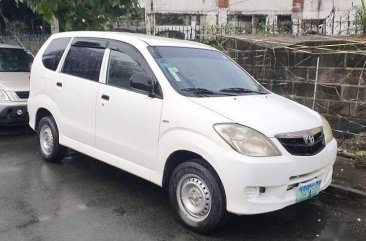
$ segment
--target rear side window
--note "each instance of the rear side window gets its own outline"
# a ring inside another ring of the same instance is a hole
[[[99,81],[99,76],[102,62],[104,53],[105,50],[100,48],[95,48],[76,46],[72,46],[69,51],[65,60],[64,65],[62,71],[64,73],[83,78],[94,81]]]
[[[53,40],[46,49],[42,57],[42,61],[45,67],[51,70],[56,70],[62,56],[71,38],[59,38]]]

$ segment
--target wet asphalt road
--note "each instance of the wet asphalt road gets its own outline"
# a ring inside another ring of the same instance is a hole
[[[229,222],[223,229],[208,236],[199,235],[187,230],[177,223],[170,209],[166,193],[159,187],[132,175],[80,154],[73,155],[63,160],[61,164],[52,164],[43,162],[36,146],[35,136],[28,128],[2,128],[0,132],[0,241],[17,240],[49,241],[98,240],[104,241],[126,240],[318,240],[350,240],[366,241],[366,200],[357,200],[324,192],[312,200],[292,206],[276,212],[252,216],[233,216]]]

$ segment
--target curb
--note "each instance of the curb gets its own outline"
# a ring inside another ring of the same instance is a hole
[[[358,190],[348,186],[340,184],[336,182],[335,183],[331,183],[329,187],[326,190],[331,193],[337,194],[350,197],[366,199],[366,192],[364,191]]]

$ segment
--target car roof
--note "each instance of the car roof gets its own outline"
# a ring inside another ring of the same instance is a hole
[[[56,38],[61,37],[91,37],[112,39],[116,40],[125,41],[133,41],[131,42],[139,41],[143,42],[148,45],[153,46],[167,46],[186,47],[206,49],[214,50],[214,48],[204,44],[192,41],[175,39],[142,34],[121,32],[91,31],[75,31],[73,32],[66,32],[54,34],[52,37]]]
[[[14,45],[8,44],[0,43],[0,48],[11,48],[20,49],[24,49],[22,47],[18,45]]]

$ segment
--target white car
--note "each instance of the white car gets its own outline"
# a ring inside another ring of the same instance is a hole
[[[33,60],[32,55],[25,49],[21,47],[13,45],[0,44],[0,125],[26,124],[28,121],[27,107],[26,107],[29,94],[29,78],[30,66]]]
[[[31,85],[28,106],[31,127],[37,131],[41,154],[46,161],[58,161],[63,158],[65,147],[73,149],[131,173],[168,189],[171,204],[180,221],[187,227],[198,232],[206,233],[223,224],[230,213],[242,215],[264,213],[280,209],[315,196],[331,184],[333,167],[336,157],[337,145],[328,122],[318,113],[299,104],[270,92],[253,79],[248,73],[228,57],[216,49],[200,43],[134,34],[103,32],[67,32],[53,35],[40,50],[35,58],[31,74]]]

